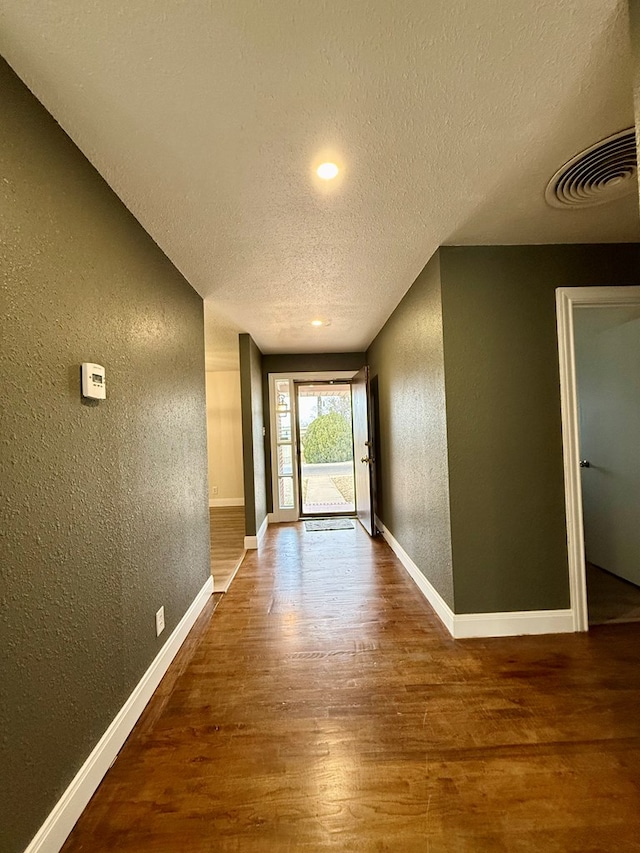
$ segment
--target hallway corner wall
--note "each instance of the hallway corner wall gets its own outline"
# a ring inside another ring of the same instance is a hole
[[[376,389],[378,516],[388,530],[451,609],[454,604],[447,457],[447,439],[440,269],[440,256],[436,252],[376,337],[366,353],[371,377]]]
[[[263,405],[263,381],[262,354],[249,334],[239,334],[240,380],[241,388],[242,429],[245,513],[245,532],[247,537],[257,536],[267,516],[267,491],[265,457],[265,419]]]
[[[559,610],[569,607],[569,593],[555,295],[557,287],[637,284],[640,279],[640,248],[639,244],[446,247],[440,249],[452,544],[455,614]]]
[[[3,649],[0,724],[2,747],[0,850],[16,853],[25,849],[210,577],[202,301],[52,118],[4,62],[0,61],[0,161],[1,245],[0,336],[1,435],[0,640]],[[80,397],[80,364],[90,360],[106,367],[107,400],[87,401]],[[166,630],[157,638],[154,615],[164,605]]]

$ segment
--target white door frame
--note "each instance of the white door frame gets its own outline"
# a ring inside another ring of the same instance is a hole
[[[328,382],[332,380],[350,380],[357,371],[319,371],[276,373],[268,373],[271,441],[271,485],[273,501],[273,510],[269,515],[269,523],[299,521],[299,501],[298,497],[299,477],[297,470],[297,432],[295,428],[295,423],[297,419],[297,403],[294,385],[295,381],[306,382]],[[290,387],[290,392],[292,419],[292,445],[294,477],[294,509],[284,510],[279,509],[278,486],[276,424],[275,383],[279,380],[289,381]]]
[[[612,286],[608,287],[564,287],[556,289],[557,322],[559,354],[562,427],[567,534],[571,609],[573,615],[574,631],[588,631],[588,621],[582,492],[579,462],[580,447],[578,402],[575,358],[574,307],[591,308],[640,306],[640,286]]]

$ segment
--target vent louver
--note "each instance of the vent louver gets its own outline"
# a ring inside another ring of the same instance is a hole
[[[634,191],[637,186],[637,158],[635,132],[634,128],[629,128],[602,140],[579,154],[566,163],[553,177],[547,186],[545,194],[546,201],[552,206],[560,208],[576,208],[596,206],[618,199]]]

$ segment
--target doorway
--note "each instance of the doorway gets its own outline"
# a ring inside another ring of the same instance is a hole
[[[352,515],[355,510],[355,496],[351,382],[343,380],[323,383],[313,382],[295,382],[296,396],[296,410],[299,512],[301,518]]]
[[[640,341],[640,287],[560,288],[557,293],[561,399],[571,602],[575,631],[586,631],[589,626],[588,592],[594,596],[610,584],[640,582],[640,536],[637,515],[640,461],[637,439],[640,414],[637,397],[621,396],[616,387],[628,394],[630,383],[637,381],[638,371],[632,360],[638,357],[634,342]],[[579,374],[596,359],[598,364],[595,374],[586,384]],[[609,578],[598,573],[605,569]],[[631,500],[629,489],[636,489]],[[590,621],[604,621],[599,616]],[[611,362],[615,351],[617,361]]]
[[[370,402],[372,385],[367,366],[357,371],[281,373],[268,373],[270,447],[267,462],[272,489],[272,504],[269,514],[269,523],[295,522],[299,520],[303,507],[299,456],[303,456],[299,433],[309,426],[309,415],[298,418],[299,402],[297,388],[303,386],[329,386],[331,395],[335,395],[342,384],[350,390],[342,392],[350,396],[352,425],[351,472],[355,467],[358,476],[354,478],[353,491],[350,482],[343,479],[349,470],[327,472],[341,495],[339,506],[318,500],[312,507],[307,491],[304,503],[305,515],[349,515],[357,518],[369,535],[375,536],[375,463],[373,422]],[[339,464],[343,467],[350,461],[344,458]]]
[[[322,371],[302,372],[295,373],[268,373],[269,395],[270,455],[272,506],[269,517],[269,523],[295,522],[299,520],[302,506],[298,457],[299,453],[298,400],[297,385],[305,385],[332,386],[351,381],[356,371]],[[343,506],[342,511],[348,512]]]

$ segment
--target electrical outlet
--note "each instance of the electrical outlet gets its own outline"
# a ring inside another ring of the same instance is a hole
[[[160,635],[164,629],[165,625],[165,620],[164,605],[155,613],[156,631],[156,636]]]
[[[213,495],[217,495],[218,493],[218,488],[217,486],[213,486],[212,491]]]

